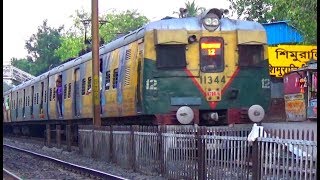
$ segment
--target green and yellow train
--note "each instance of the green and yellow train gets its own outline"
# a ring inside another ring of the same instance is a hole
[[[248,121],[248,109],[253,105],[260,105],[263,109],[268,110],[270,98],[270,86],[269,69],[267,57],[267,46],[266,33],[262,25],[256,22],[236,20],[223,17],[223,13],[217,9],[210,9],[198,17],[176,18],[169,18],[150,23],[126,35],[100,47],[101,95],[101,117],[105,122],[110,121],[122,123],[179,124],[198,124],[202,125],[215,124],[243,123]],[[53,69],[4,93],[4,122],[59,120],[71,120],[92,119],[93,113],[91,86],[92,86],[92,53],[90,52]],[[56,89],[56,81],[58,77],[62,79],[63,94],[62,103],[62,115],[59,119]],[[260,112],[256,111],[254,115],[259,116]]]

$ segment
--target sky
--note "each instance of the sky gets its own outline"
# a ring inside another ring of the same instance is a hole
[[[91,0],[3,0],[3,43],[3,64],[9,64],[11,57],[22,58],[27,57],[27,51],[24,46],[26,41],[31,37],[31,35],[37,32],[37,27],[41,25],[44,19],[48,19],[48,25],[57,28],[64,24],[67,30],[72,25],[72,21],[69,15],[73,15],[77,9],[83,9],[89,12],[91,11]],[[166,16],[176,16],[171,12],[178,11],[180,7],[185,7],[184,4],[188,0],[99,0],[99,14],[103,14],[112,9],[119,11],[136,9],[141,14],[145,16],[152,21],[158,20]],[[228,8],[229,5],[228,0],[195,0],[195,4],[200,7],[211,8]]]

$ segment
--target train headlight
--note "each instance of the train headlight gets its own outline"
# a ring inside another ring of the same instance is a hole
[[[212,9],[210,9],[204,12],[199,16],[200,18],[200,23],[209,31],[214,31],[219,27],[221,22],[220,23],[221,16],[222,18],[223,12],[221,10],[214,8]]]
[[[176,113],[177,120],[182,124],[187,124],[191,123],[194,118],[194,113],[192,109],[190,107],[186,106],[181,106],[183,107],[180,107]]]
[[[216,14],[210,13],[206,15],[202,20],[203,26],[209,31],[213,31],[215,30],[219,27],[220,23],[220,19],[219,18]]]
[[[209,26],[219,26],[219,22],[220,24],[218,17],[207,17],[203,19],[203,21],[204,25]]]
[[[265,115],[265,112],[262,106],[258,105],[253,105],[249,108],[248,113],[248,115],[251,121],[255,122],[259,122],[262,121]]]

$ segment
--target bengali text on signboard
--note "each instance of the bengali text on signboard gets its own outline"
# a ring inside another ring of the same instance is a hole
[[[268,47],[269,65],[269,69],[270,75],[273,75],[277,77],[283,77],[284,74],[297,69],[305,66],[307,62],[311,59],[317,60],[317,46],[295,45],[278,45],[280,46],[272,47]]]

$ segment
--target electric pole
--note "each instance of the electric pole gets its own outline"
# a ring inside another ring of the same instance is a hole
[[[99,60],[99,32],[98,9],[98,0],[92,0],[92,65],[93,85],[92,89],[93,94],[92,98],[93,104],[93,124],[96,126],[101,126],[100,108],[100,99],[99,70],[100,63]]]

